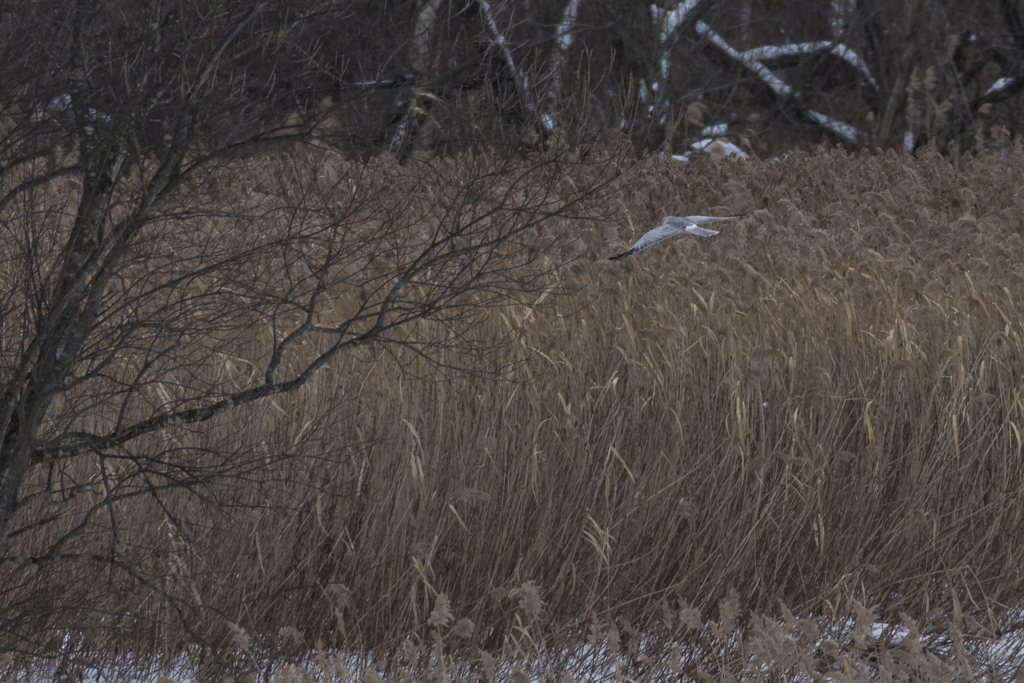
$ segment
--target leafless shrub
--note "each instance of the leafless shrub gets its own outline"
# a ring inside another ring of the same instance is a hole
[[[28,458],[1,567],[4,666],[27,678],[38,653],[58,653],[50,666],[64,676],[98,664],[162,668],[184,659],[204,676],[244,677],[271,661],[273,674],[438,679],[567,676],[747,678],[1010,677],[1021,648],[1021,402],[1018,396],[1022,325],[1020,158],[944,160],[935,153],[849,157],[836,152],[739,165],[698,159],[687,167],[649,158],[602,194],[616,160],[557,147],[516,155],[486,149],[454,156],[353,162],[305,138],[244,159],[213,154],[194,139],[179,159],[208,159],[169,186],[142,224],[130,223],[161,166],[151,149],[120,162],[107,141],[58,149],[65,117],[85,135],[95,108],[87,99],[72,113],[24,118],[6,147],[0,301],[8,400],[5,452]],[[751,213],[710,242],[674,241],[619,265],[605,259],[663,215],[696,209]],[[923,71],[914,123],[933,136],[957,116]],[[73,233],[106,240],[113,230],[135,230],[129,244],[66,247]],[[85,172],[82,151],[89,152],[111,187]],[[886,128],[895,136],[904,105],[894,101]],[[570,647],[588,640],[595,656],[572,660]],[[88,269],[67,279],[85,253]]]
[[[248,571],[265,574],[269,560],[259,551],[252,566],[244,558],[211,574],[201,549],[239,512],[252,532],[263,523],[276,538],[297,532],[295,511],[311,510],[324,530],[326,496],[365,494],[363,479],[330,494],[311,466],[368,466],[364,436],[309,450],[325,425],[360,406],[355,394],[316,397],[314,379],[334,368],[337,377],[357,377],[337,364],[349,353],[357,365],[389,358],[409,376],[455,371],[500,376],[522,360],[507,351],[520,332],[483,323],[518,300],[536,305],[560,288],[550,275],[577,250],[565,220],[618,171],[610,156],[603,172],[576,175],[583,155],[570,145],[551,144],[524,154],[499,144],[443,158],[429,157],[400,167],[391,156],[360,162],[343,158],[322,132],[319,110],[281,118],[279,77],[312,78],[312,73],[275,69],[259,57],[304,42],[311,18],[334,15],[318,4],[176,7],[80,4],[43,19],[25,8],[4,17],[4,34],[15,38],[17,19],[41,30],[24,48],[41,59],[34,72],[21,57],[4,67],[0,98],[6,116],[0,144],[0,309],[5,323],[0,338],[0,568],[4,578],[0,630],[12,652],[73,652],[79,667],[122,635],[85,628],[91,612],[137,644],[177,619],[183,638],[215,645],[216,670],[246,676],[260,655],[300,641],[304,626],[275,643],[240,624],[247,600],[215,607],[227,586]],[[331,626],[341,632],[361,607],[331,581],[316,585],[316,600],[330,604]],[[300,486],[289,515],[263,496],[287,482]],[[182,652],[185,640],[157,636],[161,656]],[[152,534],[142,534],[132,518],[143,509],[156,516]],[[252,439],[231,444],[216,437],[242,430]],[[267,421],[256,403],[295,420]],[[266,102],[258,111],[247,108],[251,97]],[[226,416],[233,411],[249,412],[237,423]]]
[[[297,656],[280,629],[293,625],[326,663],[336,653],[371,650],[384,678],[537,675],[543,670],[585,679],[603,672],[633,678],[675,671],[692,678],[799,676],[858,680],[884,672],[927,680],[1007,674],[1021,643],[1018,510],[1020,405],[1016,398],[1024,293],[1015,255],[1021,246],[1014,186],[1020,159],[964,159],[958,172],[937,155],[856,157],[825,153],[772,164],[697,163],[681,167],[648,160],[603,199],[621,210],[617,225],[586,224],[577,261],[550,275],[576,294],[554,298],[550,312],[523,301],[498,304],[480,320],[487,337],[517,332],[503,360],[519,364],[507,382],[439,375],[436,364],[417,367],[427,381],[410,379],[417,349],[397,346],[388,361],[352,355],[298,391],[294,404],[257,404],[252,412],[220,415],[208,430],[179,434],[180,449],[202,442],[206,452],[283,453],[213,497],[179,494],[119,501],[117,557],[139,559],[136,574],[92,574],[103,566],[59,563],[8,572],[8,606],[45,583],[53,600],[79,596],[83,584],[108,614],[136,614],[135,621],[79,622],[97,659],[114,642],[154,661],[174,661],[196,637],[233,649],[240,674],[257,661]],[[662,215],[690,208],[753,212],[713,241],[669,241],[622,265],[604,259]],[[74,547],[107,557],[112,528],[107,515],[96,516]],[[247,653],[226,621],[213,616],[167,619],[168,611],[198,604],[231,620],[250,637]],[[53,543],[62,522],[18,536],[14,553]],[[37,630],[51,605],[36,594],[22,611]],[[570,657],[589,625],[594,659]],[[68,633],[60,611],[50,611],[52,634]],[[28,493],[48,491],[42,471],[28,482]],[[371,665],[350,660],[338,664],[356,673]],[[72,502],[59,520],[81,514]]]

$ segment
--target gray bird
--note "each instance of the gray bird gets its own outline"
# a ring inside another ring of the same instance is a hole
[[[724,217],[694,216],[681,217],[669,216],[664,217],[661,225],[647,232],[628,250],[620,254],[610,257],[609,260],[616,260],[633,254],[677,234],[684,232],[703,237],[707,237],[719,234],[717,231],[699,227],[701,224],[744,217],[747,214],[738,214]]]

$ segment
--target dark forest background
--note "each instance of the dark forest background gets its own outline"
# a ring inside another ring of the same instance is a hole
[[[607,139],[611,131],[625,132],[641,154],[668,146],[678,155],[723,138],[747,155],[770,156],[826,142],[854,149],[935,147],[950,154],[999,146],[1020,132],[1019,94],[1024,86],[1024,23],[1017,0],[927,2],[867,0],[804,2],[690,0],[664,4],[608,0],[573,0],[566,2],[428,0],[424,2],[300,2],[251,4],[258,11],[228,55],[234,68],[229,98],[221,88],[217,104],[225,110],[210,135],[235,136],[269,121],[321,124],[320,132],[340,149],[352,154],[449,152],[501,138],[534,147],[552,136],[581,136],[593,144]],[[211,40],[213,26],[248,11],[249,3],[108,2],[91,9],[87,51],[95,51],[88,92],[79,94],[99,116],[125,104],[124,80],[136,66],[125,56],[143,43],[153,51],[181,40]],[[75,89],[75,72],[61,64],[72,32],[66,2],[8,2],[0,12],[0,111],[31,103],[42,111],[66,108]],[[168,133],[155,119],[147,132],[154,146]],[[177,60],[173,50],[164,55],[170,72]]]

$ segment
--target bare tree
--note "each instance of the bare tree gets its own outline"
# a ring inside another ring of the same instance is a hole
[[[120,539],[119,502],[145,497],[162,506],[172,490],[216,497],[230,482],[295,456],[172,445],[176,436],[303,387],[347,353],[389,355],[415,372],[419,362],[470,370],[501,368],[502,339],[482,338],[477,323],[489,308],[542,294],[565,236],[560,221],[606,180],[610,166],[575,177],[579,152],[564,144],[590,115],[629,133],[640,151],[670,144],[685,154],[726,138],[746,155],[827,141],[855,146],[973,148],[997,122],[1011,134],[1020,130],[1024,25],[1016,4],[838,2],[821,5],[692,1],[648,4],[570,0],[542,9],[517,2],[331,3],[326,2],[106,3],[42,1],[7,4],[0,13],[0,232],[0,561],[5,603],[1,628],[16,631],[36,606],[21,593],[35,568],[86,562],[111,567],[157,587]],[[77,540],[103,526],[105,552]],[[561,115],[576,93],[580,118]]]
[[[340,18],[313,4],[225,3],[193,8],[170,2],[100,6],[80,1],[64,15],[39,17],[30,6],[6,23],[0,144],[0,228],[2,232],[0,370],[0,567],[8,590],[22,584],[26,568],[74,562],[103,563],[146,581],[145,570],[124,559],[117,518],[118,502],[149,495],[159,506],[171,490],[211,491],[268,464],[267,456],[170,447],[174,432],[303,386],[342,355],[364,347],[411,365],[426,362],[462,370],[500,371],[502,339],[480,337],[476,324],[490,309],[542,292],[566,233],[553,218],[568,216],[607,176],[573,183],[574,151],[557,149],[524,157],[501,148],[399,168],[391,161],[354,162],[342,158],[331,145],[329,110],[295,110],[296,84],[316,81],[315,45],[307,37],[311,19]],[[82,552],[78,539],[97,518],[109,518],[109,553]],[[0,621],[16,630],[32,606],[16,600]],[[219,369],[229,357],[249,371],[227,382]],[[41,547],[22,540],[62,519]],[[62,513],[70,501],[82,504],[70,519]]]

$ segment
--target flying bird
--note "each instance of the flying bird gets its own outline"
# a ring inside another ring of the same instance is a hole
[[[703,237],[707,237],[719,234],[719,231],[698,227],[706,223],[739,218],[747,214],[737,214],[730,216],[719,217],[701,216],[690,216],[684,217],[666,216],[660,225],[644,234],[630,249],[620,254],[610,257],[609,260],[616,260],[633,254],[677,234],[684,232]]]

